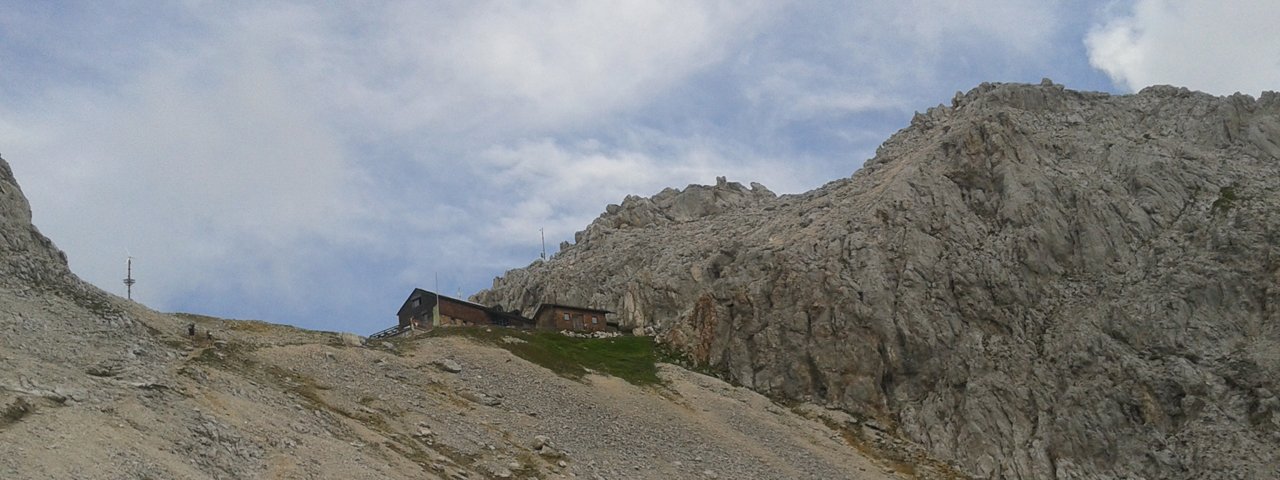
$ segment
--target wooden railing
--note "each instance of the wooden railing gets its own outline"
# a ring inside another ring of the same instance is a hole
[[[396,325],[373,334],[368,337],[370,339],[377,339],[390,337],[398,335],[403,332],[409,330],[409,328]]]

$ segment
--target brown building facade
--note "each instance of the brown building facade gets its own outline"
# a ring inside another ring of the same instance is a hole
[[[410,295],[397,313],[400,328],[411,327],[425,329],[437,326],[502,326],[531,327],[534,322],[515,313],[510,313],[463,300],[453,298],[416,288]]]
[[[544,304],[538,307],[533,318],[538,328],[543,328],[559,330],[584,331],[592,332],[605,330],[608,325],[606,315],[612,312],[606,310],[556,304]]]

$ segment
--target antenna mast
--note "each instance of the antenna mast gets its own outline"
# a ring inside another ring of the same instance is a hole
[[[132,300],[131,292],[132,288],[136,281],[132,276],[132,258],[130,255],[127,260],[127,275],[123,282],[127,289],[127,299]]]
[[[539,229],[542,242],[542,248],[541,259],[546,260],[545,234],[544,228],[543,228]]]

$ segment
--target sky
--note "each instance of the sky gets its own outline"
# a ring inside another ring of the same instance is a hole
[[[1171,84],[1222,95],[1280,89],[1280,2],[1173,0],[810,1],[694,0],[429,1],[0,1],[0,149],[30,200],[36,225],[67,253],[73,272],[121,297],[127,256],[134,257],[134,299],[154,308],[367,334],[395,324],[394,314],[414,286],[465,297],[489,286],[495,276],[538,260],[544,232],[548,255],[624,196],[716,181],[760,182],[778,193],[799,193],[853,173],[890,134],[908,125],[911,116],[985,82],[1037,82],[1046,77],[1073,89],[1127,94],[1153,84]]]

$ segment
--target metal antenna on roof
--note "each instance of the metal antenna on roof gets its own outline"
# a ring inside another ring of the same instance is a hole
[[[127,289],[127,299],[132,300],[131,292],[132,286],[137,282],[132,276],[132,256],[127,256],[127,273],[126,277],[123,282]]]
[[[546,255],[545,236],[544,227],[539,229],[542,242],[542,248],[541,259],[544,260],[546,259]]]

